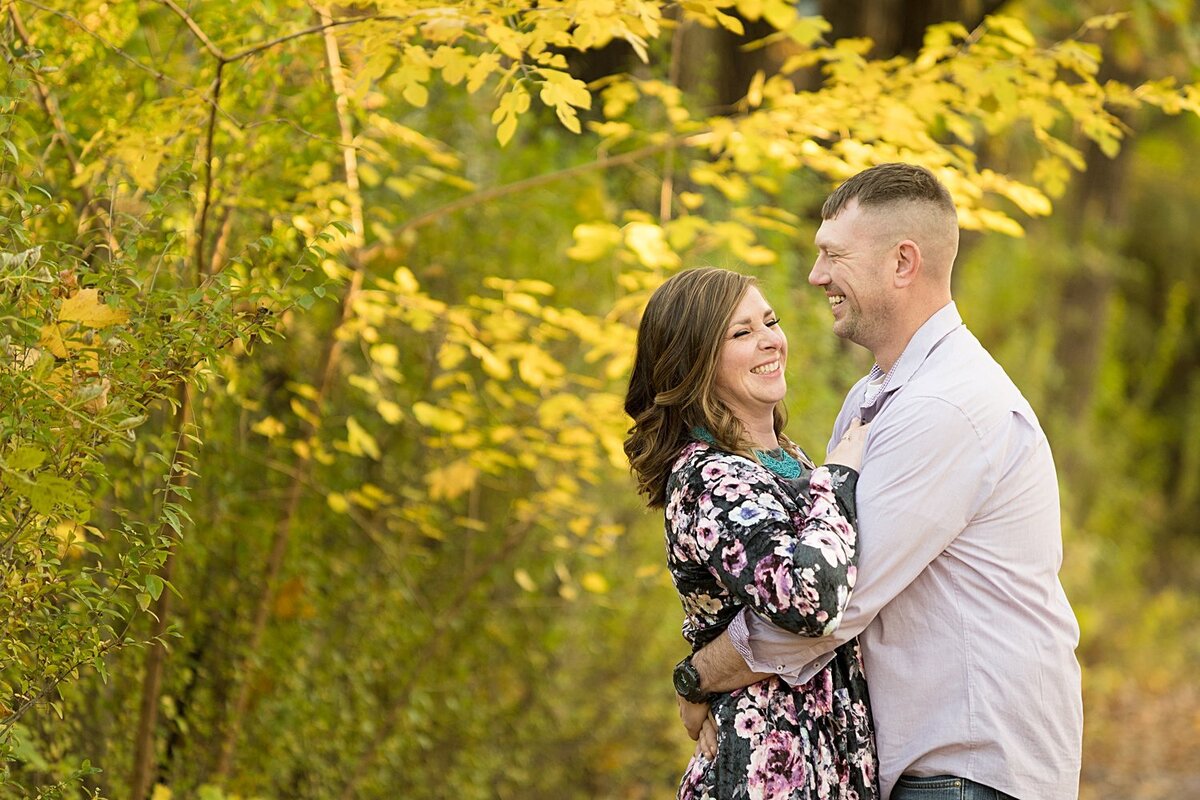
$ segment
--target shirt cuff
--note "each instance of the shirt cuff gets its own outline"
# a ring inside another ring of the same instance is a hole
[[[753,658],[752,652],[749,645],[749,632],[746,624],[745,615],[749,612],[744,607],[733,619],[727,627],[726,631],[734,648],[749,666]]]
[[[808,682],[833,659],[834,652],[827,652],[812,656],[805,653],[805,648],[812,645],[813,640],[797,636],[774,626],[753,614],[749,609],[743,608],[727,628],[731,642],[751,670],[760,673],[777,675],[791,686],[798,687]]]

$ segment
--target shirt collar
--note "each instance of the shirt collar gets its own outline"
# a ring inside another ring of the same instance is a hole
[[[936,312],[916,331],[899,357],[885,376],[878,364],[874,364],[868,377],[868,383],[884,375],[883,383],[876,397],[869,403],[864,402],[863,408],[876,407],[885,396],[903,386],[915,373],[935,347],[950,333],[963,324],[955,303],[951,301]]]

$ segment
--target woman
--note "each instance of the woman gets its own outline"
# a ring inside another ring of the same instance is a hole
[[[704,268],[681,272],[668,280],[651,296],[639,328],[636,357],[625,406],[634,423],[624,447],[649,506],[665,508],[668,565],[685,610],[684,634],[694,651],[719,635],[743,606],[801,636],[819,636],[836,628],[853,588],[857,558],[853,497],[865,429],[856,426],[830,454],[830,464],[818,468],[782,433],[787,345],[776,316],[751,278],[722,269]],[[878,797],[875,755],[866,688],[856,641],[839,648],[834,659],[806,684],[794,689],[775,675],[734,693],[709,695],[718,743],[715,759],[697,749],[678,791],[679,800],[749,798],[849,798],[873,800]]]

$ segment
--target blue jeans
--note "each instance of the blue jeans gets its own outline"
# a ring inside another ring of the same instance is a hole
[[[891,794],[890,800],[1017,800],[1011,796],[965,778],[944,776],[922,777],[901,776]]]

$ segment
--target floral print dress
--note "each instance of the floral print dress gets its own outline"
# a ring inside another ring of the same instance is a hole
[[[698,441],[684,447],[667,485],[666,530],[669,569],[685,610],[684,635],[696,650],[717,637],[744,606],[794,634],[817,637],[836,628],[855,582],[857,557],[854,494],[857,472],[836,465],[801,471],[800,477],[789,481],[756,462]],[[714,761],[697,754],[689,764],[678,791],[678,800],[876,800],[879,796],[874,741],[867,691],[857,639],[840,646],[831,661],[803,686],[793,688],[776,676],[731,693],[714,694],[710,703],[718,727],[718,752]]]

